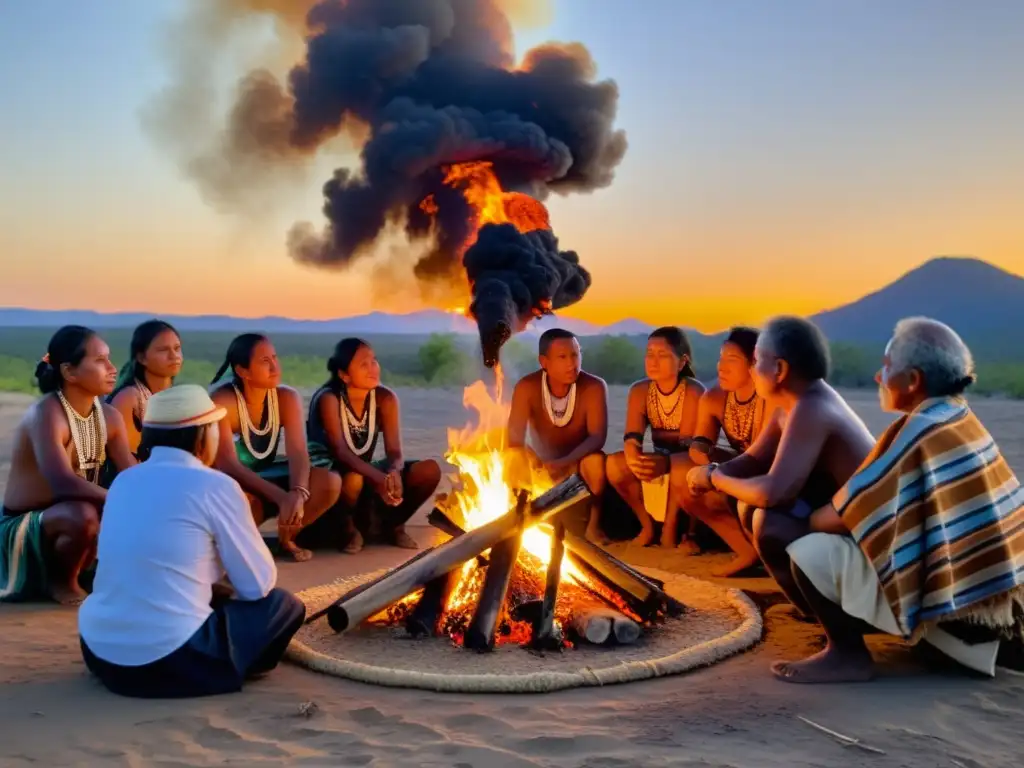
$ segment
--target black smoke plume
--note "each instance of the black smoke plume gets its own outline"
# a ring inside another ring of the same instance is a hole
[[[489,160],[503,188],[544,200],[551,193],[589,192],[609,185],[627,147],[625,133],[614,128],[619,92],[613,80],[596,80],[596,66],[581,44],[547,44],[528,51],[516,65],[508,10],[513,0],[322,0],[308,10],[304,60],[290,71],[284,86],[266,71],[252,72],[242,79],[223,139],[230,166],[245,167],[244,158],[256,158],[259,163],[297,163],[340,133],[365,134],[358,169],[340,168],[323,187],[326,224],[320,231],[309,224],[296,225],[288,236],[290,254],[301,263],[344,267],[373,250],[387,226],[401,225],[409,237],[432,243],[414,269],[422,281],[464,281],[462,258],[472,227],[469,207],[460,191],[444,184],[445,166],[468,161]],[[464,258],[474,290],[472,309],[480,324],[505,323],[513,333],[547,301],[554,309],[579,300],[591,282],[574,252],[561,253],[551,232],[518,233],[512,226],[484,227]],[[419,207],[431,195],[438,209],[432,216]]]
[[[478,239],[467,251],[463,259],[467,275],[473,285],[473,302],[470,309],[478,324],[485,366],[492,367],[498,362],[499,348],[535,316],[573,304],[582,297],[591,284],[591,276],[580,264],[576,252],[559,252],[557,239],[551,231],[542,229],[521,234],[512,224],[485,225],[480,231]]]

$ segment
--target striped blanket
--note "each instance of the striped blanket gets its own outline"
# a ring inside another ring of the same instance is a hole
[[[833,506],[874,568],[903,635],[916,641],[932,624],[957,618],[1007,630],[1016,624],[1024,598],[1024,492],[991,436],[961,398],[936,398],[927,401],[889,427],[855,475],[833,498]]]

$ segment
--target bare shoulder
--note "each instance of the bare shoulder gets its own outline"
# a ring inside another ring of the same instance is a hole
[[[133,407],[138,396],[138,392],[134,386],[125,386],[111,400],[110,405],[116,409],[118,409],[127,404],[129,404]]]
[[[701,396],[702,401],[708,406],[719,409],[723,407],[728,394],[716,384],[703,390]]]
[[[31,429],[42,424],[48,417],[52,419],[61,409],[54,398],[45,395],[32,403],[23,413],[19,422],[19,427],[25,429]]]
[[[827,384],[820,388],[816,388],[804,394],[793,407],[786,419],[787,424],[804,428],[831,428],[835,421],[839,411],[836,394]]]
[[[279,401],[281,402],[302,404],[302,396],[296,389],[290,386],[281,384],[277,386],[277,392]]]
[[[542,371],[539,370],[522,377],[517,383],[514,388],[516,392],[532,397],[538,394],[540,390],[542,375]]]
[[[693,394],[697,396],[703,396],[706,390],[706,389],[702,383],[696,379],[691,377],[684,378],[685,392],[686,395]]]
[[[211,399],[216,403],[222,405],[234,405],[236,400],[232,385],[228,382],[217,385],[210,393]]]
[[[44,395],[32,405],[25,415],[26,423],[38,425],[55,423],[63,424],[68,421],[62,405],[56,397],[48,395]]]
[[[592,391],[596,393],[603,393],[607,391],[607,384],[604,379],[582,370],[577,380],[577,386],[584,391]]]
[[[642,394],[645,398],[649,389],[651,381],[649,378],[643,378],[630,385],[628,392],[628,397],[630,398],[637,397]]]
[[[118,409],[112,404],[102,403],[102,412],[108,427],[118,427],[124,425],[124,418]]]
[[[395,391],[387,387],[381,385],[376,388],[376,397],[378,404],[391,405],[395,405],[399,404],[399,397]]]

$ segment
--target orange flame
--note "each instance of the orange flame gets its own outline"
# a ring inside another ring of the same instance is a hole
[[[463,252],[475,243],[480,229],[483,225],[511,223],[522,233],[543,229],[550,229],[550,222],[547,210],[542,203],[524,193],[504,191],[493,169],[493,163],[486,161],[475,161],[452,165],[447,170],[444,183],[461,190],[472,211],[470,222],[472,226],[471,234],[463,245]]]
[[[526,489],[529,498],[535,498],[554,486],[547,474],[519,462],[518,454],[507,450],[506,427],[510,404],[504,397],[504,383],[502,369],[497,365],[493,393],[484,381],[478,381],[464,390],[463,404],[477,416],[462,429],[449,428],[446,460],[458,469],[453,489],[439,504],[449,516],[467,530],[472,530],[496,519],[514,508],[516,501],[512,478],[515,486]],[[461,567],[439,623],[443,631],[459,642],[476,604],[485,572],[474,558]],[[542,592],[551,552],[551,530],[547,525],[528,528],[522,534],[520,554],[517,563],[517,579],[538,598]],[[593,599],[581,586],[589,581],[565,556],[561,565],[560,597],[556,609],[556,620],[560,625],[570,611],[565,602]],[[506,602],[501,618],[508,631],[496,638],[499,644],[528,641],[531,631],[529,625],[511,620]],[[418,591],[371,618],[371,622],[393,624],[415,605],[422,593]]]

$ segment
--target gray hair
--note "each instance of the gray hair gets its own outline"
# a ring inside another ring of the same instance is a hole
[[[758,343],[775,355],[788,363],[792,372],[801,379],[808,382],[827,378],[830,371],[831,361],[828,341],[819,328],[810,320],[794,316],[775,316],[767,322],[758,339]]]
[[[939,321],[924,317],[912,317],[901,320],[896,326],[888,350],[891,371],[898,374],[916,368],[923,376],[925,389],[929,397],[943,397],[960,395],[976,380],[973,356],[969,349],[957,333],[947,325]]]

